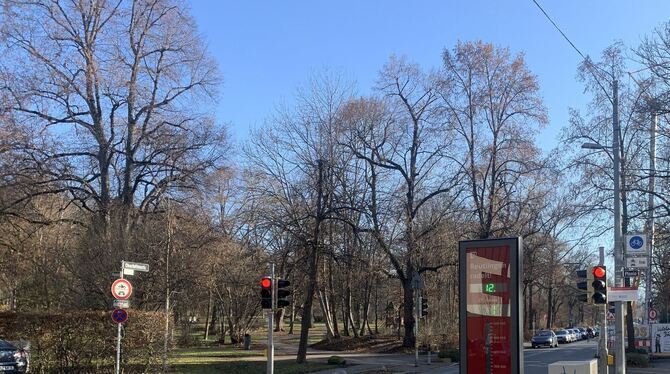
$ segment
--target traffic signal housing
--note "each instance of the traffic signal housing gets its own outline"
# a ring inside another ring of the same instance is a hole
[[[593,273],[586,270],[579,270],[576,272],[579,280],[577,283],[577,289],[584,291],[578,295],[578,300],[585,302],[592,305],[592,299],[594,291],[592,283],[593,283]]]
[[[283,279],[279,279],[277,282],[277,303],[276,308],[283,308],[289,306],[291,302],[287,298],[291,295],[291,291],[286,288],[290,286],[289,281]]]
[[[428,299],[425,297],[421,297],[421,318],[427,317],[428,313]]]
[[[272,309],[272,281],[270,277],[263,277],[260,282],[261,290],[260,292],[261,296],[261,303],[262,309]]]
[[[606,267],[602,265],[598,265],[593,267],[591,272],[593,276],[593,280],[592,284],[593,290],[593,294],[592,298],[594,304],[607,304],[607,288]]]

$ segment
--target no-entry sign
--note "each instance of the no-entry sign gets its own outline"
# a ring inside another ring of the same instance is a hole
[[[460,353],[461,357],[460,374],[518,374],[523,372],[522,327],[523,310],[520,295],[520,274],[522,270],[521,253],[521,238],[463,241],[459,242],[460,296]]]
[[[116,279],[112,284],[111,288],[111,292],[115,299],[122,300],[126,300],[131,296],[132,292],[132,285],[128,280],[124,279]]]

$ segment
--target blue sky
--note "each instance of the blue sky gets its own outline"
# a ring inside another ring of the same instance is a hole
[[[439,68],[441,51],[445,48],[452,48],[458,40],[481,40],[508,47],[514,52],[524,52],[530,69],[538,76],[542,95],[549,112],[550,123],[540,136],[539,143],[545,150],[555,145],[559,130],[567,123],[569,107],[583,108],[587,100],[582,87],[575,79],[580,57],[544,17],[532,0],[388,1],[340,0],[320,1],[192,0],[191,6],[192,13],[213,55],[219,62],[224,81],[217,109],[218,120],[229,125],[233,141],[240,142],[247,138],[250,128],[261,124],[281,101],[289,103],[297,87],[313,72],[326,68],[342,71],[357,82],[360,95],[369,93],[380,69],[392,54],[403,55],[427,69]],[[636,46],[642,38],[662,23],[670,20],[670,0],[589,0],[537,0],[583,53],[597,58],[604,47],[619,39],[629,47]]]

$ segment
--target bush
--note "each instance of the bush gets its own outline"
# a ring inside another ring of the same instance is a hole
[[[451,359],[452,362],[459,362],[460,358],[460,353],[459,349],[455,348],[447,348],[439,351],[438,356],[440,358],[447,358]]]
[[[33,372],[84,373],[95,373],[108,371],[114,365],[115,357],[117,328],[115,323],[111,320],[109,312],[77,312],[60,312],[18,313],[8,312],[0,313],[0,336],[8,340],[21,340],[30,342],[30,365]],[[129,321],[125,324],[122,345],[124,363],[130,363],[141,371],[148,371],[160,360],[163,344],[162,325],[164,318],[163,314],[142,312],[131,310]]]
[[[346,360],[343,358],[339,356],[331,356],[330,358],[329,356],[327,363],[330,365],[344,365],[346,364]]]
[[[649,358],[647,354],[635,353],[628,353],[626,356],[626,361],[627,365],[634,367],[648,367],[649,365]]]

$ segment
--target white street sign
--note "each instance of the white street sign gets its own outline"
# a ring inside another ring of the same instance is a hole
[[[626,260],[626,267],[631,268],[637,268],[646,269],[648,266],[648,257],[627,257]]]
[[[631,254],[642,255],[647,253],[647,240],[646,235],[642,234],[631,234],[631,235],[625,235],[626,251],[627,254]]]
[[[127,262],[123,262],[123,266],[124,270],[129,269],[127,270],[131,270],[143,272],[148,272],[149,270],[149,265],[145,263]]]
[[[638,287],[609,287],[607,294],[607,302],[624,301],[638,301]]]
[[[124,268],[123,270],[123,274],[126,275],[133,276],[135,274],[135,270],[131,269],[128,269]]]
[[[115,300],[114,299],[113,306],[116,309],[127,309],[130,307],[130,303],[129,300],[117,300],[119,299]]]

